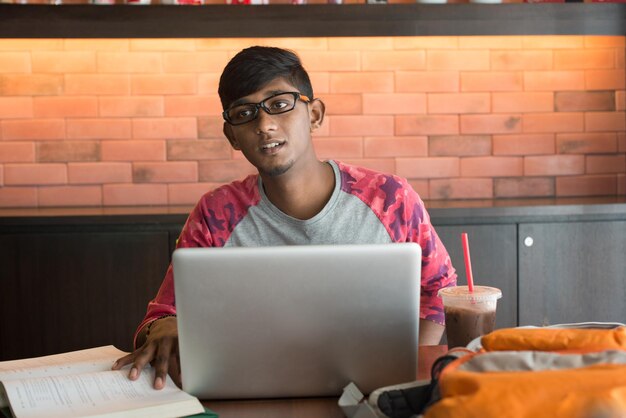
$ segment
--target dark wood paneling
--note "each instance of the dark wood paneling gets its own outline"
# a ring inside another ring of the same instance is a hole
[[[520,325],[545,325],[570,322],[593,321],[626,322],[626,221],[614,222],[572,222],[537,224],[522,224],[519,228],[519,258]],[[527,246],[523,243],[527,237],[533,238],[532,246]]]
[[[0,251],[2,255],[0,305],[0,360],[43,355],[103,345],[113,344],[124,350],[130,350],[134,331],[144,314],[147,302],[156,294],[169,261],[169,240],[167,232],[129,232],[124,233],[110,232],[75,233],[51,233],[7,235],[0,236]]]
[[[373,5],[365,4],[328,5],[316,4],[298,6],[280,5],[242,7],[223,5],[192,7],[153,5],[147,7],[75,5],[26,5],[0,4],[0,37],[10,38],[67,37],[96,38],[143,37],[297,37],[334,36],[501,35],[575,34],[622,35],[626,32],[626,5],[622,4],[544,4],[448,4],[444,5],[404,4]]]
[[[517,289],[517,238],[515,225],[471,225],[467,226],[435,226],[436,230],[447,249],[458,275],[458,285],[467,285],[467,277],[460,234],[467,231],[470,245],[473,278],[476,284],[491,286],[501,289],[503,296],[498,302],[496,321],[496,328],[516,326],[518,322],[517,317],[518,300]]]

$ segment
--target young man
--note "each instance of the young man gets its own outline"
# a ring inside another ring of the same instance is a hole
[[[265,47],[251,47],[240,52],[227,64],[220,79],[219,93],[223,108],[224,125],[223,132],[233,148],[242,152],[248,161],[257,168],[259,174],[221,187],[204,195],[189,216],[178,241],[178,247],[201,247],[414,242],[420,245],[423,253],[420,320],[420,344],[438,344],[444,329],[443,309],[437,293],[440,288],[455,285],[456,275],[447,252],[431,225],[422,201],[404,179],[333,161],[323,162],[318,159],[313,147],[311,133],[320,127],[324,119],[325,107],[322,101],[314,97],[309,77],[295,53],[277,48]],[[151,362],[155,369],[155,388],[162,388],[167,372],[177,381],[180,375],[177,354],[176,311],[172,269],[170,265],[156,298],[149,303],[147,313],[135,336],[135,352],[118,360],[114,369],[133,363],[129,377],[135,380],[145,365]]]

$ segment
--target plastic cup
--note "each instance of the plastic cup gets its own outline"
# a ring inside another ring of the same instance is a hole
[[[459,286],[440,289],[438,295],[443,299],[448,347],[465,347],[474,339],[493,331],[495,324],[497,301],[502,295],[501,290],[493,287],[474,285],[474,292],[469,292],[468,286]]]

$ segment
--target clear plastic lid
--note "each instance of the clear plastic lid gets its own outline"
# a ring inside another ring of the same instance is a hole
[[[483,301],[496,300],[502,297],[502,293],[500,289],[487,286],[474,286],[474,291],[470,293],[468,286],[464,285],[465,286],[459,286],[443,288],[439,290],[438,295],[443,298],[450,298],[464,300]]]

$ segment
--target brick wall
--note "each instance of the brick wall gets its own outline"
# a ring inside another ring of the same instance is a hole
[[[93,206],[191,204],[206,190],[254,171],[250,165],[231,149],[221,133],[220,105],[216,93],[219,74],[229,58],[241,48],[254,44],[269,44],[296,49],[310,73],[316,94],[327,103],[327,119],[314,139],[319,156],[359,164],[407,177],[424,199],[462,199],[626,195],[626,106],[625,37],[588,36],[502,36],[498,37],[408,37],[267,39],[78,39],[0,40],[0,207]]]

